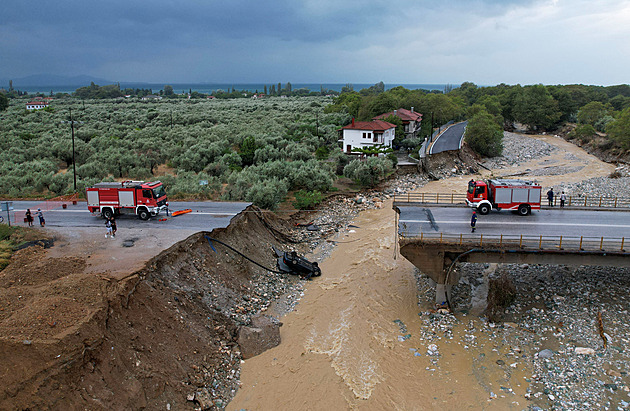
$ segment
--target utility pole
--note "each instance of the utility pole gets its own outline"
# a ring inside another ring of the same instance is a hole
[[[71,108],[70,109],[69,107],[72,138],[72,157],[73,167],[74,189],[75,194],[77,191],[76,170],[75,151],[74,127],[74,122],[72,117]]]

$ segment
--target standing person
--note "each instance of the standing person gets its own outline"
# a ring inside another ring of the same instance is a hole
[[[42,212],[40,208],[38,208],[37,211],[37,215],[39,219],[40,226],[43,227],[45,226],[45,220]]]
[[[111,221],[108,219],[106,219],[105,225],[107,230],[106,233],[105,238],[108,238],[110,235],[113,238]]]
[[[116,222],[114,217],[113,215],[110,219],[110,223],[112,232],[111,237],[114,238],[115,238],[116,230],[117,232],[117,227]]]
[[[553,203],[554,197],[553,187],[552,186],[548,192],[547,191],[548,205],[551,207],[553,207]]]
[[[472,229],[472,231],[470,232],[474,233],[476,228],[477,216],[476,211],[473,211],[470,224]]]
[[[31,212],[30,209],[27,209],[25,216],[27,221],[28,227],[32,227],[33,225],[33,217]]]
[[[563,208],[564,208],[566,199],[566,195],[564,191],[562,191],[560,197],[560,207]]]

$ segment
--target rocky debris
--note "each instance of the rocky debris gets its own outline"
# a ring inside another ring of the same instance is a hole
[[[502,156],[487,159],[482,163],[484,167],[492,169],[512,167],[528,161],[550,155],[558,150],[557,147],[543,141],[529,138],[524,138],[523,135],[509,132],[504,132],[503,143],[504,147]]]
[[[471,150],[466,143],[460,150],[454,150],[443,152],[422,158],[418,168],[422,174],[426,175],[430,180],[436,180],[464,174],[473,174],[478,172],[478,165],[479,159],[478,155]]]
[[[283,324],[273,317],[261,314],[252,317],[251,326],[242,326],[239,330],[238,341],[243,359],[247,359],[256,356],[269,349],[277,346],[281,343],[280,330],[280,326]]]
[[[630,379],[628,375],[630,360],[630,326],[627,321],[630,299],[627,291],[630,285],[630,270],[626,268],[604,267],[577,267],[522,264],[497,265],[496,274],[506,274],[512,277],[517,289],[516,301],[503,311],[503,322],[492,323],[483,317],[470,316],[472,296],[484,283],[483,274],[489,265],[465,263],[460,266],[462,280],[453,289],[453,306],[455,315],[445,315],[426,309],[419,313],[423,325],[420,330],[409,330],[415,338],[410,339],[419,345],[436,344],[439,350],[444,344],[457,344],[470,351],[474,360],[477,377],[482,385],[486,383],[489,391],[493,389],[483,370],[499,365],[505,373],[504,389],[496,395],[506,395],[523,381],[512,378],[512,370],[526,368],[533,378],[526,378],[526,396],[532,409],[625,409],[630,391]],[[427,277],[417,275],[421,301],[432,301],[434,290]],[[434,370],[440,367],[440,356],[430,356]],[[602,314],[602,331],[598,326],[598,313]],[[601,335],[606,337],[608,344],[606,349]]]
[[[630,177],[624,177],[615,178],[603,177],[598,177],[575,183],[569,183],[563,184],[559,187],[554,187],[554,190],[559,193],[560,191],[564,190],[567,195],[582,197],[586,195],[590,197],[607,197],[630,198]]]
[[[563,175],[577,172],[583,169],[586,166],[555,166],[553,167],[549,167],[541,168],[533,170],[526,170],[528,176],[546,176]]]

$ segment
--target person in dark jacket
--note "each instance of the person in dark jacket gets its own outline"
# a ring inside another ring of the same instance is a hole
[[[33,217],[31,212],[28,208],[25,214],[28,226],[31,227],[33,226]]]
[[[554,197],[553,187],[547,192],[548,204],[551,207],[553,207],[553,203]]]
[[[476,228],[477,216],[476,211],[473,211],[471,219],[471,225],[472,231],[470,232],[474,233]]]
[[[112,230],[111,238],[115,238],[115,236],[117,229],[116,221],[113,215],[110,219],[110,223]]]

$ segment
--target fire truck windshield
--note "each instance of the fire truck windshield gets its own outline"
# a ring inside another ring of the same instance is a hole
[[[163,186],[159,186],[159,187],[153,189],[154,198],[159,198],[165,196],[166,194],[165,190]]]

